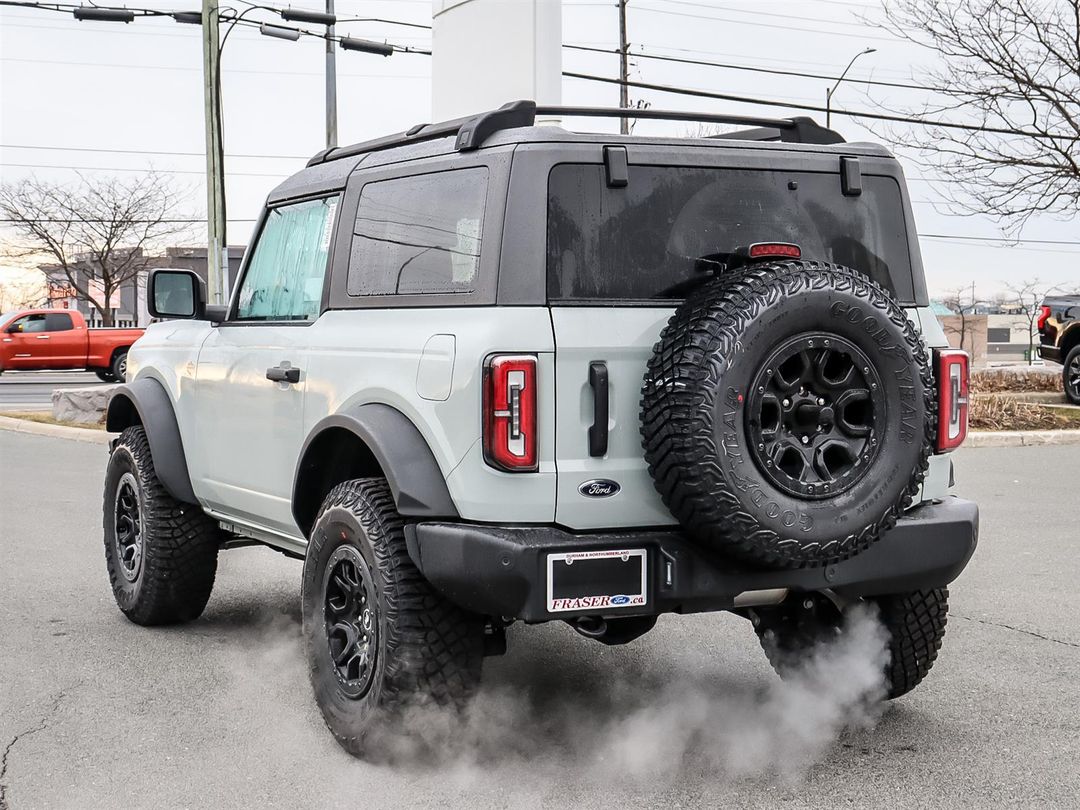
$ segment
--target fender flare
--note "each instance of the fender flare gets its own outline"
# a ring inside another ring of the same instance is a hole
[[[162,384],[154,378],[144,377],[130,383],[120,385],[112,392],[106,411],[106,431],[117,433],[128,427],[141,424],[146,433],[158,479],[167,492],[178,501],[197,505],[198,501],[192,488],[181,436],[171,398]]]
[[[324,418],[316,424],[304,442],[294,477],[291,506],[298,525],[304,526],[297,509],[304,499],[301,489],[306,473],[318,466],[318,459],[310,457],[309,449],[328,429],[341,428],[353,433],[370,451],[388,482],[399,513],[407,517],[427,519],[458,518],[458,513],[437,460],[423,436],[405,414],[388,404],[370,403],[352,407]]]

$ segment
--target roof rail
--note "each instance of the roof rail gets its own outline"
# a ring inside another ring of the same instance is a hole
[[[487,138],[501,130],[532,126],[537,115],[577,117],[631,118],[745,125],[753,129],[717,135],[712,137],[819,144],[843,143],[844,139],[835,131],[821,126],[808,117],[775,118],[647,109],[556,106],[538,106],[532,101],[516,101],[505,104],[497,109],[476,115],[433,124],[418,124],[403,132],[349,146],[323,150],[310,159],[307,165],[312,166],[338,159],[450,136],[456,136],[455,147],[458,151],[469,151],[479,148]]]

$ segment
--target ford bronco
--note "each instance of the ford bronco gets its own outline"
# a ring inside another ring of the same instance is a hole
[[[417,702],[457,706],[475,691],[484,655],[501,652],[508,624],[562,621],[603,644],[624,644],[651,630],[659,614],[730,610],[748,619],[780,673],[824,635],[839,632],[853,605],[873,602],[889,636],[888,697],[903,695],[924,679],[938,652],[947,619],[947,587],[965,567],[977,543],[977,505],[951,496],[953,451],[967,429],[968,356],[950,348],[930,309],[908,192],[899,163],[880,145],[849,143],[811,121],[634,110],[636,117],[719,122],[748,127],[719,137],[694,139],[581,133],[535,123],[536,116],[616,116],[628,112],[514,102],[494,111],[324,152],[271,193],[228,306],[209,306],[200,279],[184,271],[158,270],[148,282],[154,324],[128,355],[127,378],[109,403],[106,426],[114,433],[104,490],[104,546],[115,601],[132,622],[147,625],[193,620],[208,603],[220,550],[257,541],[301,560],[303,633],[314,693],[330,731],[354,755],[379,756],[375,740]]]

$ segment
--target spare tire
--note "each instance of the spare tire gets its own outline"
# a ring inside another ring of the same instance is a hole
[[[849,268],[808,261],[788,261],[756,265],[706,283],[677,308],[656,345],[643,384],[641,431],[650,474],[665,504],[693,538],[716,550],[769,567],[822,566],[858,554],[891,527],[917,491],[925,473],[936,427],[933,382],[920,338],[894,297],[867,277]]]

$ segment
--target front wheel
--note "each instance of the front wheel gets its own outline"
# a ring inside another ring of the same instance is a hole
[[[887,699],[894,699],[909,693],[927,676],[937,657],[946,628],[948,607],[948,588],[939,588],[870,598],[856,603],[876,606],[878,618],[887,634],[888,659],[883,673]],[[796,598],[780,606],[752,611],[751,617],[760,642],[773,668],[782,678],[797,669],[819,645],[842,634],[853,604],[842,610],[826,596],[814,594]]]
[[[137,426],[125,429],[115,443],[106,470],[104,494],[104,544],[108,574],[117,605],[132,622],[142,625],[157,625],[193,620],[201,614],[210,596],[214,581],[221,535],[216,523],[198,506],[177,501],[165,490],[157,476],[149,444],[143,427]]]
[[[94,373],[102,382],[109,383],[117,382],[117,379],[110,370],[100,369],[96,369]]]
[[[1080,344],[1069,351],[1064,361],[1063,372],[1063,386],[1065,394],[1070,403],[1080,406]]]
[[[305,559],[303,581],[303,627],[311,682],[326,724],[342,747],[354,755],[376,760],[391,758],[398,746],[408,739],[420,730],[405,728],[406,710],[419,704],[459,708],[479,684],[483,652],[483,619],[451,603],[431,587],[414,565],[407,551],[403,525],[386,480],[370,478],[343,482],[329,493],[314,524]]]

